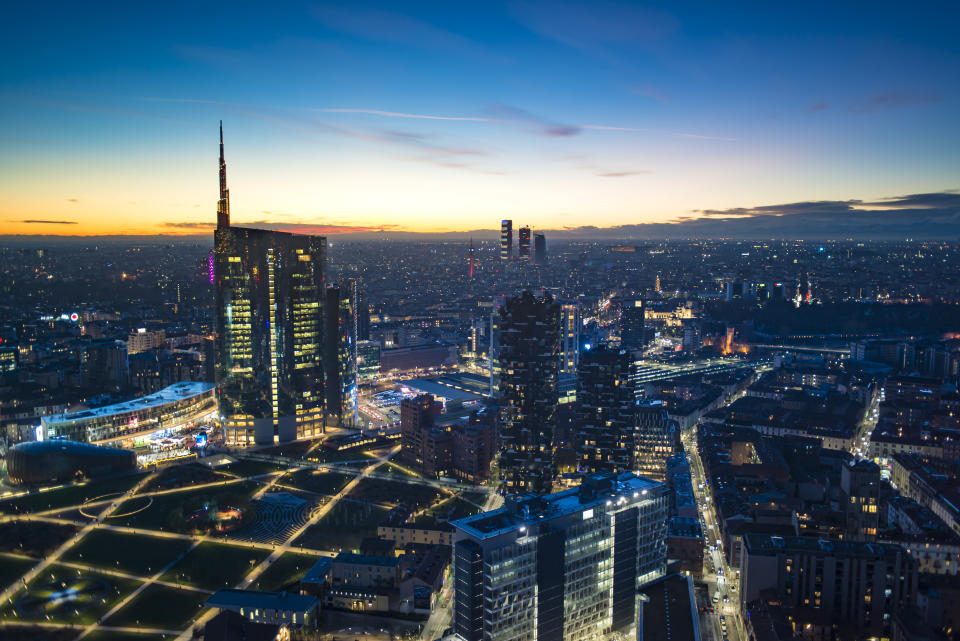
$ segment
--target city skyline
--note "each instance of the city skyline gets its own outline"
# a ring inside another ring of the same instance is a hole
[[[409,5],[400,13],[385,5],[293,7],[263,15],[243,6],[230,11],[212,7],[155,14],[133,7],[103,15],[65,6],[54,21],[42,20],[29,6],[14,9],[15,33],[0,47],[16,63],[3,71],[3,169],[0,190],[0,235],[208,235],[215,225],[216,189],[209,179],[215,122],[224,119],[236,224],[307,233],[436,233],[493,230],[500,218],[569,237],[657,237],[817,235],[817,225],[847,236],[910,237],[942,224],[937,233],[957,234],[958,100],[955,7],[808,8],[796,16],[788,8],[679,5],[666,9],[623,4],[537,6],[511,3],[474,8]]]

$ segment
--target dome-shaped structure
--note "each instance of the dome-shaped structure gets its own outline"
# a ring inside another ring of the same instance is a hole
[[[71,479],[79,473],[89,476],[107,473],[134,470],[136,466],[136,456],[133,451],[116,448],[102,447],[80,442],[60,440],[23,443],[16,445],[9,450],[7,456],[7,472],[11,482],[18,484],[38,484]]]

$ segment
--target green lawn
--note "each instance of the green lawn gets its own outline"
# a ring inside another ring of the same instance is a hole
[[[410,484],[399,481],[368,478],[364,478],[351,490],[349,497],[357,500],[390,504],[394,505],[401,502],[414,510],[428,506],[435,502],[441,495],[441,491],[430,486]]]
[[[358,548],[364,537],[376,536],[377,526],[387,513],[387,509],[366,503],[342,499],[317,523],[308,528],[294,543],[309,548],[323,550],[349,550]]]
[[[476,506],[457,497],[451,497],[433,506],[422,515],[416,519],[416,523],[422,523],[426,524],[438,521],[448,521],[466,517],[481,512]]]
[[[179,488],[186,488],[191,486],[226,480],[234,477],[214,470],[199,463],[194,462],[185,464],[167,467],[163,469],[140,490],[146,492]]]
[[[423,478],[411,470],[396,464],[390,461],[388,461],[376,471],[378,472],[402,478]]]
[[[70,549],[64,560],[115,569],[133,574],[144,575],[155,573],[191,547],[191,540],[175,539],[119,533],[107,530],[93,530],[81,542]]]
[[[265,570],[251,585],[251,589],[266,591],[276,591],[298,580],[320,559],[316,556],[286,552]]]
[[[287,465],[279,465],[274,463],[261,461],[240,459],[226,466],[217,467],[217,471],[225,473],[230,475],[243,477],[256,476],[287,469]]]
[[[45,627],[9,626],[3,629],[3,641],[72,641],[79,635],[77,630],[68,628],[60,629]]]
[[[11,619],[31,621],[48,621],[87,625],[95,622],[141,584],[139,581],[81,571],[55,564],[46,569],[29,584],[25,592],[22,588],[12,598],[12,602],[5,603],[0,606],[0,619]],[[77,596],[75,600],[48,601],[52,595],[66,590],[76,591]]]
[[[82,485],[72,485],[51,491],[39,492],[0,501],[0,513],[10,514],[19,513],[29,513],[82,504],[86,500],[113,493],[124,492],[132,487],[143,478],[144,474],[138,473],[107,479],[90,481]]]
[[[329,495],[334,495],[341,490],[352,480],[353,476],[336,472],[305,469],[289,474],[282,480],[281,484],[312,492]]]
[[[0,524],[0,551],[10,552],[38,557],[44,556],[51,552],[75,535],[79,528],[75,526],[20,520],[8,521]]]
[[[125,632],[96,629],[84,638],[87,641],[161,641],[175,639],[174,635],[163,635],[141,634],[133,632]]]
[[[250,496],[263,486],[254,481],[243,481],[238,483],[231,483],[226,485],[192,490],[186,489],[182,492],[176,492],[152,496],[153,502],[148,508],[125,517],[113,518],[108,518],[106,522],[112,525],[124,525],[130,527],[149,529],[171,529],[171,513],[185,503],[188,499],[198,496],[215,500],[219,497],[230,495]],[[115,514],[123,514],[133,512],[144,506],[145,496],[130,498],[116,509]]]
[[[12,583],[19,580],[20,577],[32,567],[37,564],[38,560],[18,558],[2,555],[0,555],[0,589],[4,589]]]
[[[357,461],[359,465],[365,466],[375,463],[375,459],[368,455],[363,448],[358,448],[339,451],[329,449],[321,446],[309,454],[308,460],[312,462],[323,463],[337,463],[351,461]]]
[[[182,590],[154,584],[149,586],[123,608],[107,619],[103,624],[111,626],[138,626],[165,629],[185,629],[202,611],[202,606],[210,595],[190,590]]]
[[[163,580],[170,582],[179,582],[201,588],[213,590],[223,587],[232,587],[243,579],[250,570],[269,555],[269,550],[207,542],[202,542],[162,576]]]

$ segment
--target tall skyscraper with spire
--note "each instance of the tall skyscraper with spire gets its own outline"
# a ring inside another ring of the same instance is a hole
[[[216,352],[215,377],[219,390],[220,415],[226,441],[234,445],[266,444],[319,434],[325,427],[324,381],[324,308],[326,284],[326,239],[318,236],[300,235],[231,225],[221,123],[219,172],[220,184],[217,226],[214,236],[214,273],[216,316]]]
[[[223,132],[222,119],[220,122],[220,144],[219,167],[219,190],[220,195],[217,210],[217,224],[218,228],[226,228],[230,226],[229,192],[227,187],[226,170],[224,151]]]

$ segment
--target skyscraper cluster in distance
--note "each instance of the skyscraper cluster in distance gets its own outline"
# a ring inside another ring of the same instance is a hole
[[[537,265],[547,265],[547,251],[545,234],[540,233],[534,234],[530,226],[523,226],[518,229],[517,255],[514,255],[513,230],[513,220],[504,218],[501,222],[500,239],[500,260],[505,261],[517,260],[522,264],[533,262]]]

